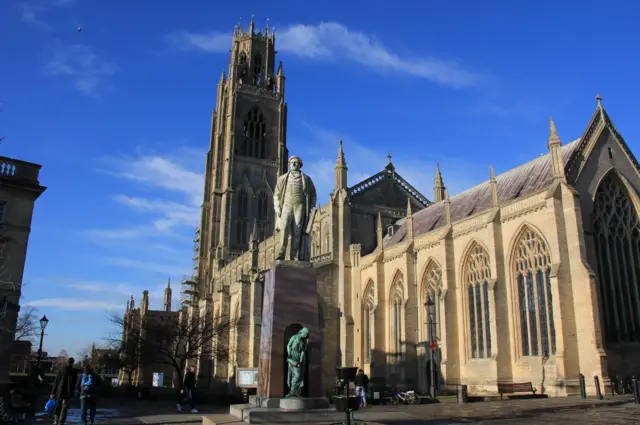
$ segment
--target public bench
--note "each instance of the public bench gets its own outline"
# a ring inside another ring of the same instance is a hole
[[[531,382],[527,382],[523,383],[498,383],[498,391],[502,400],[504,394],[512,394],[517,393],[530,392],[534,395],[536,394],[536,390],[533,386]]]

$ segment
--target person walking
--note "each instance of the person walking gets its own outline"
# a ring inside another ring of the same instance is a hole
[[[362,369],[359,369],[356,376],[355,380],[356,388],[356,395],[361,399],[360,407],[366,407],[367,403],[366,399],[367,389],[369,379]]]
[[[195,368],[194,366],[190,366],[184,377],[183,384],[180,394],[180,398],[178,404],[176,406],[179,412],[183,411],[184,404],[188,401],[191,407],[191,413],[198,413],[198,411],[195,407],[195,385],[196,381]]]
[[[87,425],[87,410],[89,410],[89,424],[93,425],[95,420],[96,412],[96,401],[97,391],[96,391],[98,378],[89,365],[84,365],[83,372],[77,383],[77,390],[80,396],[81,406],[81,424]]]
[[[56,403],[54,414],[54,425],[64,425],[66,420],[69,404],[74,395],[78,374],[77,370],[73,366],[74,362],[74,358],[71,357],[67,359],[66,366],[59,371],[58,372],[54,382],[52,391],[50,398],[55,399]]]

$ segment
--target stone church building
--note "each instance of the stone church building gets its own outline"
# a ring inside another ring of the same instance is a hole
[[[312,260],[317,276],[323,350],[324,385],[330,393],[335,382],[335,366],[361,366],[376,383],[415,385],[426,393],[431,375],[428,362],[433,351],[438,392],[457,384],[468,384],[470,393],[496,393],[498,382],[530,382],[550,395],[576,394],[579,374],[585,374],[588,388],[597,375],[607,384],[609,376],[640,373],[640,166],[599,101],[581,137],[563,145],[551,120],[549,136],[540,134],[540,146],[547,141],[548,153],[497,176],[488,165],[488,181],[450,197],[438,168],[431,200],[416,190],[389,161],[379,173],[351,187],[347,182],[348,169],[342,144],[336,141],[335,185],[327,205],[320,206],[313,225]],[[233,318],[238,324],[224,337],[233,352],[231,363],[200,359],[198,369],[201,387],[223,383],[233,389],[236,367],[258,367],[263,275],[275,257],[273,193],[277,177],[286,171],[288,157],[284,67],[276,62],[275,35],[271,30],[257,31],[252,20],[248,29],[235,27],[228,72],[220,77],[212,120],[201,221],[196,237],[195,275],[183,283],[190,287],[191,314]],[[431,304],[435,335],[428,335],[427,306]]]

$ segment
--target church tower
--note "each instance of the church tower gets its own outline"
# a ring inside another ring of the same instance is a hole
[[[258,240],[263,240],[272,235],[274,228],[273,193],[278,176],[286,171],[288,154],[286,143],[286,129],[287,107],[284,96],[285,88],[285,77],[281,61],[276,69],[275,33],[269,28],[268,21],[264,31],[256,31],[253,17],[247,29],[238,24],[233,33],[228,74],[222,73],[217,88],[217,103],[212,115],[210,148],[207,154],[204,199],[202,209],[197,269],[200,283],[209,282],[213,272],[241,253],[248,250],[254,221]],[[215,288],[207,288],[210,293]]]

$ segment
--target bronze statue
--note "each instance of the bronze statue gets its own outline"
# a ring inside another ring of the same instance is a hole
[[[291,243],[289,259],[295,261],[308,261],[310,256],[309,249],[309,225],[312,221],[313,214],[315,210],[314,206],[317,198],[315,187],[310,177],[306,175],[300,170],[303,164],[302,160],[296,156],[292,156],[289,160],[289,171],[278,178],[274,193],[274,206],[276,218],[275,232],[279,237],[275,260],[284,260],[289,237],[291,237]]]
[[[308,328],[302,328],[297,334],[292,336],[289,341],[287,347],[287,359],[288,369],[287,384],[289,392],[285,397],[301,397],[302,389],[304,385],[304,373],[302,368],[305,360],[306,353],[309,334],[310,332]]]

